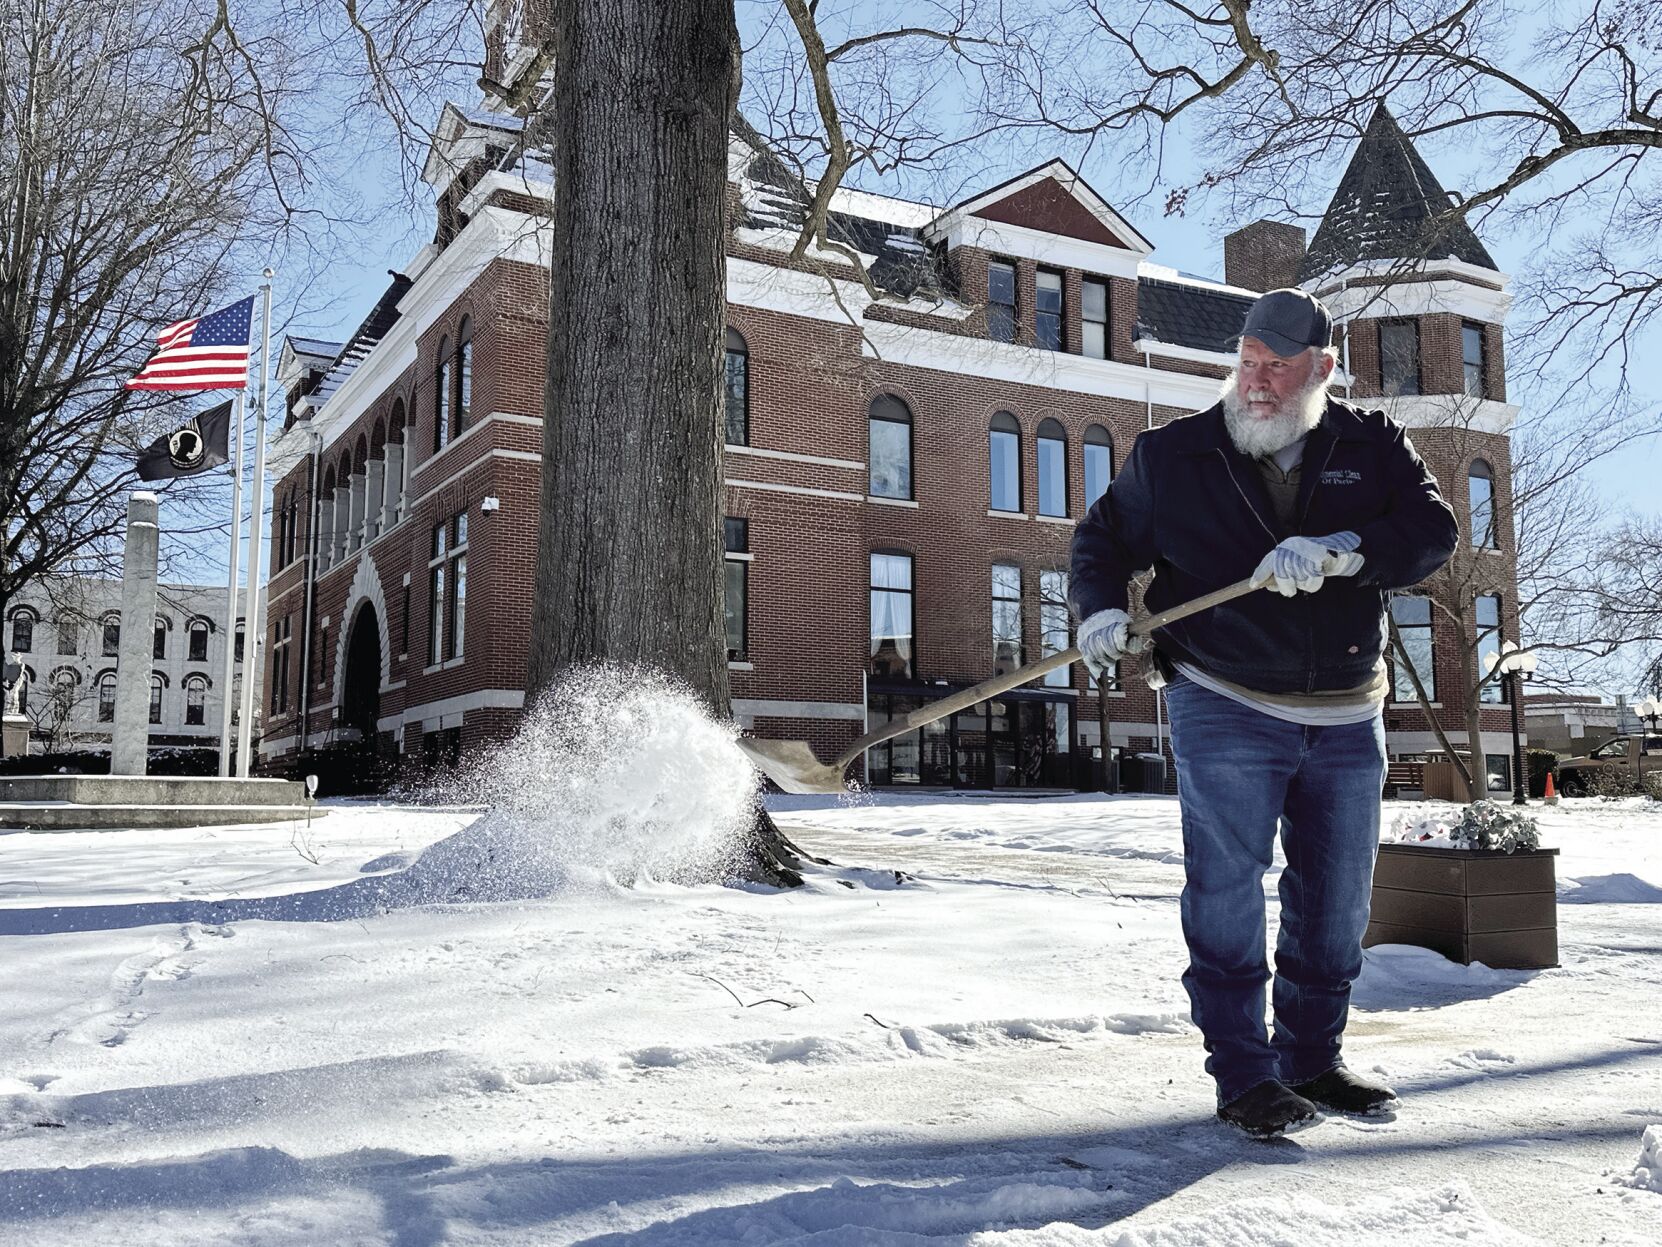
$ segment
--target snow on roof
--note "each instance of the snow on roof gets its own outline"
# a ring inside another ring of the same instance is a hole
[[[285,341],[290,350],[299,355],[325,357],[332,360],[340,351],[344,344],[341,342],[288,335]]]
[[[1217,292],[1244,295],[1256,299],[1262,292],[1229,284],[1194,274],[1183,272],[1171,267],[1142,260],[1138,266],[1139,276],[1163,281],[1196,286]]]
[[[933,206],[840,186],[832,197],[831,210],[865,218],[918,229],[935,219],[941,210]]]
[[[497,112],[483,109],[459,110],[469,123],[514,133],[522,132],[525,124],[524,118],[513,114]]]

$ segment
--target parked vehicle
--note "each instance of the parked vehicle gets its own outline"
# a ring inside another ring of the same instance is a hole
[[[1625,776],[1638,785],[1641,774],[1662,774],[1662,735],[1648,734],[1642,736],[1634,734],[1617,736],[1584,755],[1564,758],[1558,764],[1558,788],[1565,795],[1579,795],[1589,792],[1600,776]]]

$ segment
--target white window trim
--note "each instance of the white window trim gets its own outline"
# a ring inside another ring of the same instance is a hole
[[[897,499],[868,494],[864,500],[870,503],[903,508],[918,509],[920,504],[915,500]]]

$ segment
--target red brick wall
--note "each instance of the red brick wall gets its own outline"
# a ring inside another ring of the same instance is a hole
[[[749,668],[732,671],[733,696],[743,701],[859,703],[869,655],[869,554],[877,548],[913,553],[917,672],[925,679],[964,682],[985,678],[992,670],[990,564],[1011,561],[1023,568],[1025,644],[1030,657],[1039,655],[1039,572],[1066,566],[1073,525],[1039,520],[1035,435],[1041,419],[1055,417],[1067,431],[1069,520],[1084,514],[1083,433],[1094,422],[1111,432],[1116,469],[1149,418],[1143,404],[870,358],[853,327],[737,305],[729,315],[749,344],[751,449],[842,461],[830,464],[729,450],[725,476],[774,489],[728,484],[726,513],[750,520]],[[541,268],[501,261],[491,264],[419,338],[417,361],[329,449],[332,464],[401,397],[415,405],[408,515],[396,528],[319,578],[314,618],[331,617],[321,687],[311,662],[314,733],[331,726],[335,657],[357,562],[372,557],[385,594],[393,662],[381,716],[484,690],[524,687],[536,550],[539,462],[519,456],[540,454],[540,429],[522,418],[542,415],[548,281]],[[464,662],[434,670],[427,664],[428,550],[432,527],[465,507],[469,515],[469,605]],[[868,404],[884,392],[901,397],[912,411],[914,508],[868,501]],[[454,334],[464,312],[474,316],[473,430],[437,457],[432,456],[433,375],[440,337]],[[1490,555],[1511,610],[1511,518],[1504,505],[1510,467],[1505,437],[1458,443],[1447,429],[1413,435],[1465,522],[1465,468],[1480,449],[1495,467],[1503,555]],[[1021,428],[1024,516],[988,515],[987,422],[999,409],[1014,413]],[[863,730],[858,718],[804,719],[781,713],[757,717],[757,731],[808,739],[827,752]],[[1110,282],[1112,356],[1135,365],[1136,283],[1118,277]],[[987,254],[963,247],[950,257],[963,300],[978,308],[985,300]],[[1114,723],[1151,723],[1157,715],[1154,697],[1134,678],[1108,702]],[[464,747],[503,738],[518,717],[513,710],[470,710],[463,719]],[[1364,321],[1354,331],[1351,360],[1359,378],[1377,374],[1377,333]],[[273,619],[300,599],[303,562],[272,577]],[[1079,350],[1080,270],[1065,270],[1067,349]],[[1019,324],[1031,340],[1035,264],[1018,261]],[[402,577],[411,575],[409,658],[397,654]],[[1075,669],[1076,723],[1096,723],[1096,701]],[[918,321],[957,333],[985,334],[980,311],[964,322],[920,316]],[[1155,359],[1156,369],[1218,376],[1218,367]],[[1449,327],[1438,322],[1427,331],[1427,352],[1448,350]],[[423,720],[408,723],[405,755],[420,755]],[[1391,711],[1393,725],[1418,731],[1417,712]],[[272,722],[267,738],[294,734],[294,721]],[[486,495],[500,498],[500,510],[484,515],[478,505]],[[1442,712],[1450,729],[1464,729],[1457,708]],[[305,486],[304,462],[284,479]],[[1439,665],[1452,659],[1453,643],[1439,644]],[[1438,354],[1436,376],[1450,373],[1447,356]],[[1457,376],[1459,321],[1451,326]],[[491,411],[522,419],[484,423]],[[735,244],[749,258],[778,257]],[[1158,423],[1184,413],[1161,408]]]

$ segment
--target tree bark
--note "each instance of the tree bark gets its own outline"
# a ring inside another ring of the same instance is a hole
[[[718,718],[731,715],[722,604],[722,455],[720,362],[726,318],[724,231],[729,120],[738,98],[740,49],[731,0],[577,0],[555,7],[553,115],[555,190],[540,529],[527,692],[534,698],[570,666],[603,660],[654,667],[691,689]],[[748,877],[777,884],[798,884],[796,854],[758,804]]]

